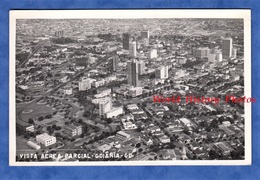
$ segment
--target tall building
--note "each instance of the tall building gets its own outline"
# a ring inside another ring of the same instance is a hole
[[[136,45],[136,41],[132,42],[130,42],[129,47],[129,55],[133,57],[136,57],[137,53],[137,49],[136,51],[137,46]]]
[[[211,62],[215,62],[216,58],[216,54],[212,52],[208,55],[208,61]]]
[[[237,49],[235,48],[233,48],[232,52],[232,56],[233,58],[237,58]]]
[[[155,77],[161,79],[169,78],[168,77],[168,66],[162,66],[158,68],[155,70]]]
[[[80,78],[82,79],[78,82],[78,85],[79,91],[84,91],[90,89],[91,89],[91,84],[93,81],[93,79],[82,77],[84,78]]]
[[[106,98],[101,100],[99,103],[99,114],[100,116],[104,115],[108,112],[111,111],[112,107],[112,101],[111,96],[110,98]]]
[[[149,39],[149,31],[147,30],[145,31],[141,31],[141,38],[145,38]]]
[[[143,40],[143,44],[146,48],[149,44],[149,39],[148,38],[144,38]]]
[[[226,38],[222,40],[222,52],[223,58],[230,58],[232,55],[232,45],[233,47],[232,42],[232,38],[230,37],[228,38]]]
[[[222,54],[223,53],[220,52],[216,53],[216,60],[219,62],[223,61],[222,60]]]
[[[127,62],[127,78],[128,84],[135,86],[138,86],[139,82],[138,81],[138,62],[135,60],[131,60],[133,61]]]
[[[118,56],[114,56],[111,60],[111,71],[116,72],[118,67],[119,57]]]
[[[128,50],[129,50],[129,44],[131,39],[131,35],[127,33],[123,33],[123,49]]]
[[[144,74],[145,64],[143,61],[139,61],[138,64],[138,73],[139,75],[143,75]]]

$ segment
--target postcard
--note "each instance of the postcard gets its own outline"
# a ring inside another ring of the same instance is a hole
[[[243,9],[217,9],[147,10],[10,10],[10,45],[9,96],[9,165],[14,166],[114,166],[125,165],[130,166],[153,165],[251,165],[251,107],[257,100],[251,96],[251,11]]]

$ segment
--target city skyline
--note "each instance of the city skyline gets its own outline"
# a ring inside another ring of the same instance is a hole
[[[21,20],[17,19],[16,44],[16,78],[16,161],[21,162],[25,161],[48,162],[56,161],[60,162],[67,161],[91,162],[100,161],[147,161],[184,161],[194,160],[202,162],[209,160],[244,161],[246,156],[245,151],[245,108],[246,104],[231,101],[225,102],[222,97],[226,95],[233,95],[238,98],[246,95],[245,84],[245,64],[244,59],[247,52],[244,36],[244,20],[239,19],[201,19],[197,18],[147,19],[113,19],[72,20]],[[203,96],[210,98],[220,97],[218,103],[186,103],[182,96],[198,97]],[[154,97],[179,97],[178,103],[167,103],[154,102]],[[51,153],[60,156],[53,158],[42,159],[40,155]],[[27,152],[39,152],[36,158],[26,158]],[[46,29],[38,28],[45,25]],[[112,154],[106,157],[107,152]]]

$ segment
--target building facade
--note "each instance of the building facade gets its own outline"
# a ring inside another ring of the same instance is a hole
[[[137,55],[137,49],[136,51],[137,47],[136,41],[132,41],[134,42],[130,42],[129,45],[129,55],[132,57],[136,57]]]
[[[161,79],[169,78],[168,77],[168,66],[162,66],[158,68],[155,70],[155,77]]]
[[[232,38],[226,38],[222,40],[222,52],[223,58],[230,58],[232,55],[232,46],[233,46],[232,42]]]
[[[111,111],[112,107],[112,105],[111,96],[110,98],[102,99],[99,103],[99,114],[100,116],[104,115],[103,116],[110,111]]]
[[[134,86],[138,86],[139,82],[138,77],[138,62],[135,60],[133,60],[127,63],[127,80],[128,84]]]
[[[41,144],[45,146],[46,147],[52,145],[56,143],[56,137],[48,135],[47,133],[42,133],[44,134],[38,135],[36,137],[36,141]]]
[[[145,31],[141,31],[141,38],[145,38],[149,39],[149,31],[147,30]]]
[[[129,50],[129,44],[131,39],[131,35],[128,33],[123,33],[123,49],[128,50]]]

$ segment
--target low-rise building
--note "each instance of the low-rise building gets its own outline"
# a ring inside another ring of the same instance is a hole
[[[24,134],[28,132],[34,132],[34,125],[33,125],[21,120],[17,120],[16,123],[16,128],[17,132]]]
[[[118,117],[116,116],[120,115],[124,113],[122,105],[121,107],[113,107],[110,111],[105,113],[105,117],[107,118]]]
[[[65,133],[72,137],[77,136],[82,134],[82,126],[78,124],[74,123],[76,124],[74,124],[64,127],[65,131]]]
[[[45,146],[46,147],[52,145],[56,143],[56,137],[48,135],[47,133],[44,133],[36,136],[36,141]]]
[[[28,141],[27,144],[31,147],[37,150],[39,150],[41,147],[37,144],[31,141]]]

